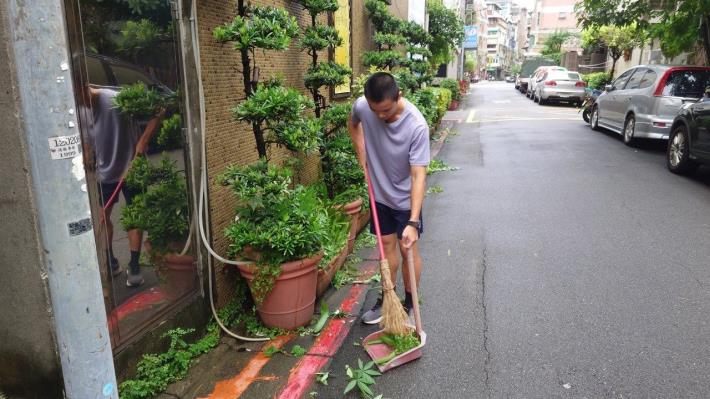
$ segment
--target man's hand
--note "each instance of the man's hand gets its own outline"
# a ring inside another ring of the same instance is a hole
[[[401,242],[404,249],[409,249],[419,238],[419,232],[415,227],[407,225],[403,231]]]

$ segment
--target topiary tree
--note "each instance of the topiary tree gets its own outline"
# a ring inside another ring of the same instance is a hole
[[[406,39],[401,33],[404,23],[400,20],[390,14],[386,3],[382,0],[366,0],[365,4],[369,17],[375,28],[376,32],[373,39],[375,43],[377,50],[363,53],[363,64],[368,67],[372,67],[382,70],[390,71],[395,67],[407,61],[396,48],[405,43]]]
[[[245,6],[243,0],[238,0],[238,14],[232,22],[215,28],[212,35],[218,42],[225,43],[230,42],[241,55],[241,70],[246,98],[243,102],[233,109],[235,119],[251,123],[259,157],[268,160],[267,148],[272,144],[285,147],[292,151],[308,152],[316,147],[317,139],[321,126],[320,121],[302,116],[305,110],[314,106],[312,101],[294,89],[285,88],[279,80],[272,79],[259,83],[259,68],[253,64],[255,50],[284,50],[288,48],[292,38],[298,35],[299,29],[296,19],[283,9],[271,7]]]

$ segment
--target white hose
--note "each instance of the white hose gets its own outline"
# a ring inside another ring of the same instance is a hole
[[[208,268],[208,294],[213,317],[222,330],[228,335],[240,340],[254,342],[271,340],[267,337],[254,338],[252,337],[244,337],[230,331],[220,320],[214,303],[212,274],[213,270],[212,257],[213,257],[223,263],[235,265],[242,265],[251,264],[251,262],[242,262],[225,259],[214,251],[206,237],[204,225],[205,222],[203,213],[204,203],[207,199],[207,192],[205,187],[207,183],[206,148],[206,141],[204,128],[206,124],[205,115],[205,108],[204,91],[202,80],[199,40],[197,33],[197,16],[196,1],[192,0],[190,16],[192,41],[197,75],[200,111],[201,155],[201,164],[200,183],[197,218],[201,241],[211,256],[207,256]],[[182,12],[182,0],[180,0],[180,9]]]

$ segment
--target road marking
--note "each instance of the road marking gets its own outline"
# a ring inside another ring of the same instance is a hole
[[[476,113],[475,109],[472,109],[469,114],[466,120],[466,123],[472,123],[474,119]]]
[[[502,104],[509,103],[512,101],[508,100],[494,100],[493,103],[498,104]]]

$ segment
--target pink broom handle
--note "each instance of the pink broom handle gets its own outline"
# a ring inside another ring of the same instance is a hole
[[[372,183],[366,166],[365,170],[365,174],[367,182],[369,198],[371,209],[372,216],[376,234],[380,255],[380,259],[382,260],[386,259],[385,254],[377,212],[376,205]]]

